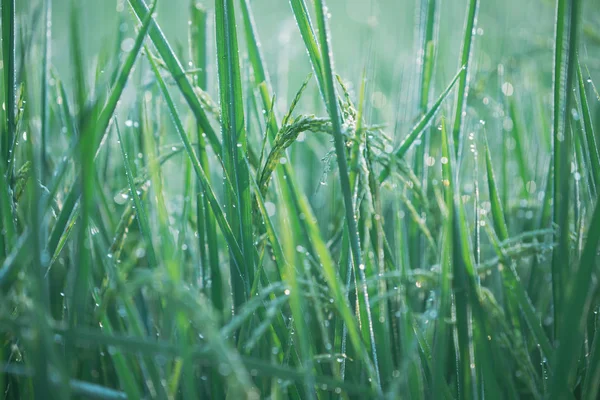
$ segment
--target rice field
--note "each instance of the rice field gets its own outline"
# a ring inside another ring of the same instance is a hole
[[[0,149],[0,397],[6,399],[594,399],[600,398],[600,201],[600,4],[595,0],[477,1],[473,0],[1,0]]]

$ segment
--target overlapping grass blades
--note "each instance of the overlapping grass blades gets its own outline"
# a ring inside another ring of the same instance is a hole
[[[254,249],[253,238],[251,193],[248,168],[246,163],[247,151],[247,139],[245,130],[240,69],[233,0],[215,0],[217,52],[221,114],[222,152],[225,173],[231,181],[233,192],[229,192],[229,185],[225,183],[225,192],[226,210],[229,220],[243,252],[245,262],[237,267],[242,270],[242,281],[236,274],[232,274],[233,279],[234,305],[238,308],[248,298],[250,290],[249,283],[254,281]]]
[[[6,398],[168,398],[413,399],[596,398],[600,390],[597,265],[600,231],[597,73],[592,11],[583,16],[577,0],[556,0],[554,64],[549,49],[532,39],[491,45],[497,34],[486,4],[468,0],[463,28],[446,18],[453,4],[420,0],[415,57],[392,66],[386,57],[406,50],[402,28],[391,46],[383,34],[393,2],[329,4],[324,0],[290,0],[290,8],[244,0],[192,1],[183,11],[143,0],[117,0],[117,26],[96,52],[94,38],[81,34],[93,5],[40,0],[37,12],[12,0],[2,0],[2,28],[0,237],[0,389]],[[177,35],[186,24],[172,24],[169,11],[190,15],[187,47]],[[369,51],[337,34],[340,25],[349,37],[369,36]],[[68,49],[56,45],[66,30]],[[476,23],[480,4],[484,25]],[[366,50],[372,59],[359,66]],[[524,59],[512,51],[527,50]],[[67,14],[68,24],[55,23]]]

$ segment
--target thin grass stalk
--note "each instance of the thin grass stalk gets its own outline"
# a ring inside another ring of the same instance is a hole
[[[175,54],[160,27],[153,19],[149,32],[149,36],[160,55],[197,120],[206,135],[211,146],[216,153],[220,153],[220,142],[214,130],[211,125],[198,97],[195,93],[193,87],[188,79],[180,61]],[[144,0],[129,0],[129,3],[135,14],[140,21],[144,20],[150,11],[148,6]]]
[[[45,175],[47,171],[46,166],[48,165],[47,156],[47,142],[50,122],[49,97],[49,89],[48,84],[50,77],[51,60],[52,20],[52,0],[44,0],[43,6],[44,10],[44,14],[43,47],[42,70],[42,77],[41,84],[42,88],[41,101],[41,133],[40,146],[41,164]],[[41,177],[45,182],[45,176]]]
[[[2,0],[2,42],[4,73],[4,101],[6,105],[6,120],[4,121],[4,135],[2,141],[2,154],[8,171],[10,171],[10,161],[12,157],[11,152],[15,136],[16,122],[16,59],[15,49],[16,45],[15,36],[15,0]]]
[[[469,70],[471,57],[472,47],[475,35],[475,30],[477,18],[477,13],[479,4],[479,0],[469,0],[463,33],[460,56],[460,65],[465,68],[465,73],[461,75],[458,85],[452,133],[454,141],[455,153],[458,155],[462,139],[460,135],[463,127],[463,115],[465,112],[469,88],[468,86],[469,80]]]
[[[71,0],[70,5],[69,23],[71,44],[71,58],[74,71],[75,93],[75,108],[81,117],[84,112],[88,98],[87,94],[87,82],[85,70],[86,66],[84,60],[84,52],[81,43],[81,29],[80,25],[81,17],[81,5],[78,0]]]
[[[221,114],[222,140],[222,156],[225,174],[230,178],[234,191],[229,192],[229,186],[225,183],[225,201],[227,214],[231,225],[242,247],[245,263],[241,267],[243,274],[243,280],[248,284],[254,280],[254,248],[252,226],[252,210],[249,180],[249,173],[246,162],[247,142],[244,120],[241,80],[235,22],[235,13],[232,0],[215,0],[217,49],[220,102],[222,110]],[[232,274],[232,282],[234,298],[234,307],[238,308],[245,302],[250,291],[249,285],[244,290],[243,283],[236,274]]]
[[[552,279],[554,319],[554,338],[557,339],[558,330],[562,323],[565,283],[568,279],[570,257],[569,256],[569,233],[570,186],[572,143],[572,138],[568,129],[568,110],[571,103],[575,58],[577,47],[577,39],[579,4],[579,0],[557,0],[556,7],[555,42],[553,76],[553,197],[553,208],[552,221],[561,229],[558,240],[558,246],[552,253]]]
[[[325,5],[323,0],[316,0],[315,5],[319,30],[319,38],[323,63],[325,90],[327,101],[328,111],[332,122],[335,148],[345,208],[345,216],[352,253],[354,268],[358,268],[363,285],[363,293],[366,307],[374,369],[374,387],[380,387],[381,381],[378,364],[377,353],[370,308],[368,291],[366,286],[365,265],[363,260],[353,204],[346,157],[346,147],[341,128],[341,122],[334,84],[332,56],[330,50]]]
[[[215,218],[210,206],[201,191],[201,184],[199,183],[197,202],[199,207],[197,216],[198,220],[202,219],[204,225],[207,254],[207,259],[209,267],[211,284],[211,296],[214,307],[218,310],[224,311],[224,298],[222,276],[219,259],[218,241]],[[207,90],[207,48],[208,42],[207,33],[207,12],[196,5],[192,3],[192,9],[193,27],[195,34],[192,35],[193,56],[196,67],[200,69],[197,75],[197,83],[202,90]],[[198,137],[198,149],[199,161],[210,182],[210,169],[205,134],[199,122],[197,127]],[[203,279],[203,285],[207,283]],[[205,245],[201,241],[201,246]]]

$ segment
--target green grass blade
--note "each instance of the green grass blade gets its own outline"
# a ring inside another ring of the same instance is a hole
[[[199,99],[196,95],[192,86],[186,75],[181,63],[177,57],[159,26],[153,19],[149,30],[149,36],[183,95],[208,139],[214,151],[220,153],[220,145],[217,136],[208,119]],[[129,0],[129,3],[139,20],[141,21],[152,15],[153,11],[150,11],[144,0]]]
[[[511,96],[508,100],[509,106],[509,115],[514,124],[511,133],[515,141],[515,150],[519,173],[522,183],[522,192],[527,194],[527,189],[526,191],[527,184],[530,180],[524,152],[523,140],[525,137],[525,130],[522,125],[520,117],[517,113],[517,107],[515,97]]]
[[[509,300],[516,300],[533,334],[536,341],[540,347],[543,356],[547,359],[552,355],[553,351],[552,347],[536,315],[536,312],[518,275],[515,270],[511,260],[507,259],[506,261],[508,265],[503,269],[503,278],[510,291],[506,294]],[[486,144],[485,148],[488,185],[490,196],[492,216],[494,223],[494,227],[500,240],[505,241],[509,239],[508,229],[505,220],[503,208],[493,169],[490,151],[486,139]],[[502,254],[498,255],[505,258]]]
[[[319,88],[324,101],[326,101],[326,95],[324,70],[321,50],[319,49],[310,17],[306,4],[304,0],[290,0],[290,4],[298,27],[311,61],[312,68],[316,76]]]
[[[203,236],[199,228],[200,243],[204,248],[204,239],[206,239],[205,245],[207,253],[207,261],[209,265],[211,285],[211,297],[213,305],[217,310],[224,310],[224,302],[223,281],[219,258],[218,242],[216,221],[212,211],[202,192],[201,186],[199,183],[197,203],[199,207],[197,219],[203,221],[205,237]],[[206,90],[207,74],[207,53],[208,49],[207,34],[207,14],[205,10],[198,8],[197,4],[192,4],[192,33],[191,44],[193,47],[192,52],[197,67],[201,69],[197,77],[198,83],[201,89]],[[202,168],[210,180],[210,166],[207,151],[205,135],[200,124],[198,124],[198,157]]]
[[[6,120],[4,126],[4,134],[2,140],[2,154],[4,158],[4,163],[7,164],[11,158],[10,150],[11,151],[15,135],[16,125],[16,58],[15,49],[16,45],[15,36],[15,0],[2,0],[1,6],[2,16],[2,42],[4,82],[4,97],[6,105]]]
[[[80,23],[82,19],[81,14],[82,12],[80,3],[76,0],[71,0],[70,5],[69,21],[70,25],[71,54],[71,58],[74,70],[75,92],[75,104],[79,114],[82,115],[85,110],[87,100],[88,102],[86,73],[85,70],[86,66],[84,61],[85,55],[82,48],[81,39],[81,30]]]
[[[591,174],[597,188],[600,187],[600,150],[599,150],[592,120],[592,116],[588,100],[583,76],[581,71],[581,67],[579,62],[579,58],[577,58],[577,80],[579,88],[579,97],[583,118],[584,132],[591,165],[589,169]]]
[[[465,76],[465,69],[464,67],[459,70],[450,83],[437,99],[430,109],[422,117],[403,140],[397,149],[394,153],[394,157],[399,160],[402,159],[413,144],[419,137],[423,131],[431,122],[441,107],[442,104],[460,77]],[[390,175],[390,169],[389,167],[383,170],[378,180],[382,182]]]
[[[326,94],[327,106],[333,128],[334,142],[345,209],[345,215],[352,253],[354,268],[358,268],[363,285],[363,294],[366,305],[367,318],[375,374],[372,378],[374,387],[380,387],[381,381],[379,370],[375,340],[368,293],[366,286],[365,265],[363,260],[361,246],[357,228],[348,171],[348,166],[346,156],[346,146],[341,127],[341,117],[338,107],[337,97],[334,84],[333,65],[328,34],[328,28],[325,15],[325,6],[323,0],[316,0],[315,6],[323,66],[323,80],[325,85],[324,90]]]
[[[459,398],[468,399],[478,397],[481,390],[485,397],[501,398],[501,392],[498,381],[500,377],[494,374],[494,353],[488,338],[487,318],[482,299],[481,291],[474,263],[470,240],[471,235],[467,222],[468,221],[462,198],[459,192],[458,176],[455,169],[456,163],[452,136],[447,134],[444,122],[442,128],[443,142],[447,142],[443,147],[448,153],[443,154],[445,162],[449,164],[447,174],[451,179],[443,185],[448,185],[451,195],[454,200],[448,212],[453,214],[453,248],[452,261],[453,269],[452,278],[456,317],[456,350],[459,392]]]
[[[572,141],[567,122],[568,118],[566,109],[570,109],[571,103],[575,56],[577,48],[577,40],[579,1],[575,0],[556,0],[555,42],[553,76],[553,165],[554,169],[553,182],[553,223],[562,229],[559,235],[557,248],[553,251],[552,260],[552,280],[554,315],[554,328],[555,339],[559,328],[562,323],[562,307],[564,303],[564,285],[568,280],[570,260],[569,254],[570,250],[569,230],[570,188]]]
[[[475,35],[475,30],[477,18],[477,13],[479,4],[479,0],[469,0],[463,33],[460,56],[460,65],[465,69],[465,73],[460,76],[455,107],[454,119],[452,131],[456,155],[460,147],[461,139],[460,135],[463,125],[463,113],[465,110],[468,93],[468,89],[469,70],[471,58],[472,47]]]
[[[559,328],[559,344],[553,360],[554,372],[550,388],[551,399],[560,399],[572,396],[572,388],[577,359],[580,353],[584,338],[586,322],[592,305],[591,301],[599,289],[596,281],[589,281],[597,264],[597,253],[600,240],[600,202],[597,202],[589,223],[589,229],[586,242],[580,259],[578,269],[567,285],[564,300],[564,315]]]
[[[175,106],[164,81],[161,76],[157,66],[152,57],[148,57],[163,97],[168,107],[169,111],[177,132],[184,146],[186,152],[191,161],[197,177],[200,180],[204,194],[215,216],[217,222],[226,240],[237,267],[236,273],[243,277],[241,270],[245,262],[243,254],[235,236],[225,216],[220,204],[204,171],[195,153],[187,135]],[[250,287],[246,282],[243,287]]]
[[[453,252],[454,242],[453,238],[454,214],[449,211],[444,227],[444,233],[441,256],[440,295],[439,314],[439,318],[436,324],[433,348],[433,354],[432,389],[434,393],[443,393],[443,389],[446,385],[446,375],[448,352],[448,344],[450,339],[451,327],[449,323],[452,317],[451,313],[452,301],[452,290]],[[449,210],[453,209],[454,196],[451,184],[452,179],[452,172],[450,164],[447,161],[442,167],[443,181],[446,188],[445,193],[445,200]],[[448,140],[442,140],[442,155],[448,158],[451,153]],[[446,135],[445,119],[442,119],[442,136]]]
[[[46,169],[47,163],[47,143],[48,137],[50,112],[49,107],[49,87],[48,83],[50,76],[51,47],[52,29],[51,21],[52,11],[52,0],[45,0],[43,4],[44,12],[45,16],[44,17],[45,28],[43,43],[42,76],[41,113],[42,113],[41,120],[40,145],[41,164],[44,169],[43,175],[47,173]],[[41,177],[45,182],[45,175]]]
[[[3,163],[0,167],[0,223],[3,235],[1,240],[2,246],[3,257],[8,257],[15,243],[17,236],[17,227],[15,223],[15,217],[14,203],[11,189],[9,183],[10,181],[4,165]]]
[[[244,121],[241,80],[233,0],[215,0],[217,52],[220,101],[222,109],[222,157],[226,174],[232,181],[234,192],[230,193],[225,185],[225,198],[226,210],[231,225],[242,247],[245,263],[241,267],[243,274],[242,279],[234,273],[232,282],[234,297],[234,306],[238,307],[245,302],[250,291],[249,285],[244,290],[242,280],[247,284],[254,281],[254,265],[252,221],[252,209],[249,179],[249,173],[246,162],[247,142]]]
[[[118,123],[115,120],[115,125],[119,146],[121,150],[127,181],[129,185],[129,192],[133,201],[136,211],[135,215],[139,225],[140,231],[146,243],[146,251],[150,266],[153,267],[158,267],[158,261],[152,240],[150,225],[146,211],[138,193],[138,189],[135,181],[130,163],[129,156],[125,148]]]

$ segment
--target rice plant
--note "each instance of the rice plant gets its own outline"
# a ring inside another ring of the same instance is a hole
[[[478,0],[116,0],[101,2],[69,0],[1,0],[0,161],[0,397],[6,399],[595,399],[600,395],[600,294],[598,280],[600,253],[600,93],[600,8],[594,0],[548,0],[489,2]]]

